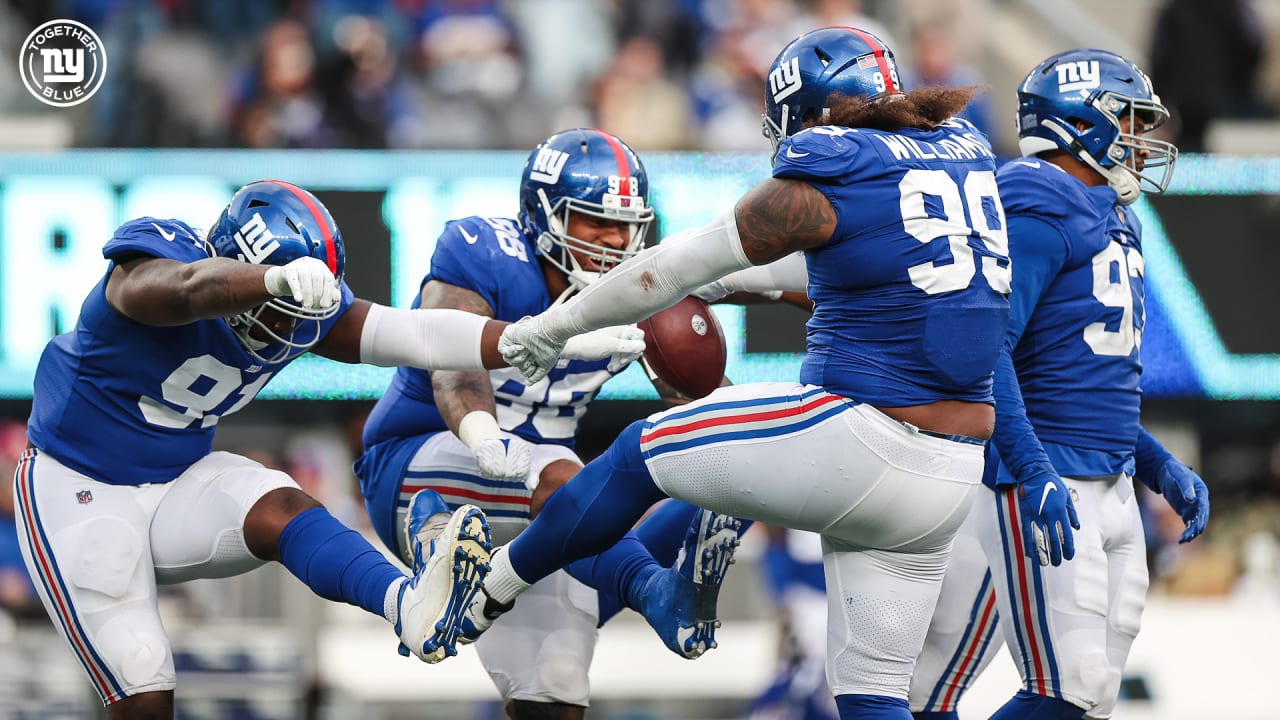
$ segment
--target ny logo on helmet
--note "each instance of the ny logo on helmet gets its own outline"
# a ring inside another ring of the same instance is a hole
[[[267,231],[266,224],[259,213],[254,213],[249,222],[242,226],[234,235],[234,239],[242,254],[241,259],[254,264],[261,264],[273,251],[279,247],[279,243],[273,235]]]
[[[802,88],[802,79],[800,74],[798,57],[793,57],[789,61],[778,65],[769,75],[769,86],[775,103],[780,102]]]
[[[1058,77],[1058,89],[1061,94],[1080,90],[1085,90],[1098,87],[1100,83],[1100,69],[1098,60],[1082,60],[1080,61],[1061,63],[1056,66]]]
[[[547,147],[540,149],[534,159],[529,178],[548,184],[554,184],[558,182],[569,155],[562,151]]]

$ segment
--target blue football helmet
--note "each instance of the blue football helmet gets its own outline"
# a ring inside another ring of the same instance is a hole
[[[580,128],[554,134],[540,143],[529,156],[521,177],[519,223],[528,238],[548,261],[567,275],[573,287],[581,288],[643,248],[645,233],[656,215],[648,201],[647,173],[635,152],[618,138],[601,130]],[[567,231],[571,211],[629,223],[629,240],[622,249],[606,248],[570,236]],[[576,254],[593,261],[597,268],[584,268]]]
[[[289,183],[273,180],[252,182],[238,190],[209,232],[208,241],[215,255],[254,264],[283,266],[303,256],[311,256],[325,262],[338,280],[342,280],[345,268],[345,250],[340,231],[326,208],[310,192]],[[307,310],[289,296],[274,298],[246,312],[227,318],[230,327],[250,356],[265,364],[279,363],[306,352],[320,340],[320,322],[335,316],[341,304],[322,310]],[[291,330],[284,334],[276,333],[261,317],[268,309],[295,319]]]
[[[1168,188],[1178,151],[1173,143],[1141,137],[1164,123],[1170,116],[1146,76],[1136,65],[1115,53],[1093,49],[1076,49],[1052,56],[1033,69],[1018,89],[1019,148],[1024,157],[1062,148],[1104,176],[1122,204],[1134,203],[1143,189],[1158,193]]]
[[[829,99],[835,94],[870,101],[902,94],[895,56],[885,43],[871,33],[851,27],[828,27],[803,34],[787,45],[774,60],[767,77],[765,88],[765,108],[762,133],[771,141],[775,155],[782,140],[803,130],[807,121],[825,121],[830,113]]]

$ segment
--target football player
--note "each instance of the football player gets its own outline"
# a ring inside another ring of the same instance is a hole
[[[464,633],[476,634],[499,606],[569,561],[609,546],[654,502],[669,495],[723,513],[821,533],[829,599],[828,677],[842,718],[909,718],[907,686],[939,592],[951,542],[980,486],[985,442],[994,424],[991,378],[1008,319],[1009,266],[993,154],[985,137],[965,121],[951,119],[973,97],[973,89],[938,88],[901,92],[894,55],[877,37],[847,26],[807,32],[782,49],[766,82],[766,130],[775,145],[773,176],[742,196],[733,210],[709,226],[644,251],[560,306],[509,326],[500,342],[506,359],[535,381],[554,366],[561,342],[582,329],[632,321],[670,305],[693,289],[729,273],[803,250],[814,309],[800,382],[738,385],[631,425],[608,450],[552,496],[527,530],[494,553],[493,568],[464,618]],[[672,572],[653,569],[633,576],[623,592],[676,649],[704,643],[706,618],[697,589]]]
[[[456,652],[451,619],[472,596],[487,567],[490,538],[484,514],[472,505],[458,508],[430,548],[418,548],[426,569],[408,577],[354,531],[345,527],[286,475],[232,453],[211,451],[218,420],[246,405],[288,364],[308,351],[343,362],[459,369],[501,367],[495,345],[503,323],[457,310],[398,310],[355,298],[343,280],[345,253],[341,232],[324,206],[310,192],[285,182],[269,180],[246,185],[237,192],[207,235],[178,220],[144,217],[125,222],[103,248],[108,270],[83,303],[76,327],[49,342],[37,367],[27,449],[14,475],[22,554],[49,615],[90,678],[112,718],[170,718],[174,714],[175,662],[157,607],[157,585],[240,574],[271,560],[280,562],[321,597],[355,604],[392,622],[406,652],[432,664]],[[629,331],[619,329],[575,341],[577,356],[598,358],[642,348]]]
[[[574,448],[581,418],[602,385],[640,355],[637,351],[599,360],[560,363],[538,382],[526,382],[516,369],[427,371],[402,367],[365,423],[364,452],[355,465],[372,523],[384,543],[413,568],[422,563],[412,553],[446,528],[452,511],[473,503],[486,512],[495,541],[507,542],[523,530],[548,497],[583,466]],[[413,307],[451,308],[511,322],[564,301],[640,250],[654,218],[646,172],[637,154],[619,138],[597,129],[572,129],[547,137],[529,155],[520,182],[517,218],[471,216],[446,223]],[[510,718],[581,718],[588,703],[588,672],[601,615],[596,592],[562,571],[543,579],[477,643],[478,655],[502,695]],[[580,564],[583,579],[604,589],[603,605],[617,609],[610,576],[635,562],[670,564],[695,518],[696,508],[673,500],[610,556]],[[703,512],[689,552],[700,557],[703,549],[719,557],[716,567],[726,569],[740,529],[732,518]]]
[[[1000,642],[991,642],[996,612],[1024,687],[992,717],[1000,720],[1110,718],[1117,700],[1123,667],[1139,627],[1148,581],[1144,537],[1133,478],[1162,494],[1186,525],[1180,541],[1189,542],[1204,530],[1209,514],[1208,490],[1198,474],[1179,461],[1140,425],[1140,347],[1145,318],[1142,225],[1131,206],[1143,190],[1159,193],[1167,187],[1178,151],[1172,144],[1145,136],[1169,117],[1144,72],[1125,58],[1102,50],[1074,50],[1052,56],[1031,71],[1018,89],[1019,144],[1023,157],[1002,167],[997,178],[1007,213],[1010,255],[1015,265],[1010,325],[995,372],[997,420],[985,485],[956,545],[984,550],[987,563],[976,562],[975,551],[949,566],[942,596],[913,685],[912,705],[920,719],[955,719],[955,703]]]

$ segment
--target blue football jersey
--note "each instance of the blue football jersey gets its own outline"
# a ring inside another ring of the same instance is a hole
[[[424,283],[434,279],[479,293],[493,309],[497,319],[511,321],[546,310],[552,302],[536,252],[513,219],[470,217],[449,222],[438,240]],[[517,369],[506,368],[489,371],[495,394],[498,425],[502,428],[533,443],[554,443],[573,447],[580,419],[604,382],[614,375],[607,369],[608,359],[592,361],[561,360],[542,381],[528,386]],[[386,392],[373,409],[366,423],[363,439],[366,449],[384,441],[449,430],[435,403],[429,371],[403,367],[398,369]],[[420,294],[413,299],[413,307],[420,307]]]
[[[287,362],[262,366],[247,354],[224,319],[202,320],[179,326],[160,327],[137,323],[118,312],[106,301],[105,286],[118,258],[138,253],[190,263],[210,256],[204,238],[180,221],[143,217],[123,224],[102,250],[110,262],[106,273],[84,301],[75,328],[54,338],[46,347],[37,366],[28,435],[33,444],[74,470],[105,483],[127,485],[169,482],[211,451],[217,420],[244,407]],[[340,312],[320,325],[321,337],[353,303],[352,292],[343,284]]]
[[[1089,186],[1052,164],[1031,157],[1005,164],[997,176],[1010,227],[1010,254],[1016,267],[1008,343],[1012,350],[1013,367],[1031,428],[997,419],[995,444],[1007,467],[1019,467],[1038,456],[1036,440],[1059,473],[1081,477],[1133,471],[1133,453],[1140,422],[1140,346],[1145,319],[1141,224],[1133,209],[1117,205],[1115,192],[1107,186]],[[997,378],[997,411],[1007,402],[999,395],[1003,381]],[[1007,407],[1016,407],[1015,394]]]
[[[964,120],[952,120],[934,129],[887,132],[831,126],[813,127],[784,140],[777,155],[774,177],[803,180],[823,192],[837,213],[837,228],[828,244],[806,252],[810,295],[816,306],[808,325],[808,346],[800,380],[880,407],[902,407],[944,400],[992,402],[991,375],[1007,323],[1010,264],[1006,249],[1005,221],[995,178],[994,156],[985,137]]]

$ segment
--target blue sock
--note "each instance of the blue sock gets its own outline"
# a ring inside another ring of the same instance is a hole
[[[628,588],[643,584],[650,575],[661,570],[663,566],[657,562],[633,531],[602,553],[573,562],[564,568],[572,577],[597,590],[600,612],[598,627],[628,604],[625,599],[628,595]]]
[[[893,697],[857,694],[836,695],[835,699],[841,720],[911,720],[911,714],[907,700]]]
[[[553,493],[538,516],[517,538],[505,547],[513,569],[526,582],[535,582],[574,561],[604,552],[625,536],[632,526],[650,506],[665,496],[654,483],[641,457],[639,440],[644,421],[636,421],[623,431],[606,452],[587,465],[569,482]]]
[[[632,531],[614,546],[600,555],[575,562],[567,568],[572,576],[597,590],[599,598],[599,627],[626,607],[622,599],[623,589],[627,587],[639,572],[650,567],[638,558],[629,562],[614,555],[647,552],[660,568],[673,565],[688,529],[698,511],[697,507],[679,500],[670,500],[661,504]],[[638,541],[643,547],[643,551],[636,549],[633,543]],[[616,565],[617,569],[608,569],[609,564]]]
[[[278,545],[280,561],[289,571],[306,584],[319,596],[328,600],[340,601],[358,606],[378,616],[385,617],[385,603],[388,590],[393,582],[404,577],[404,573],[390,562],[358,533],[342,524],[321,506],[304,511],[290,520],[281,533]]]
[[[1021,690],[992,715],[989,720],[1082,720],[1085,710],[1066,701]]]
[[[939,711],[921,711],[919,712],[913,712],[912,716],[914,720],[959,720],[958,712],[952,711],[945,712]]]

